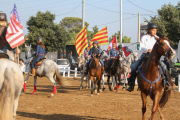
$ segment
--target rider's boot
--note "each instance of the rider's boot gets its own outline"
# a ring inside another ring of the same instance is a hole
[[[101,69],[103,75],[104,73],[104,67],[102,65]]]
[[[164,89],[166,90],[170,90],[171,89],[170,85],[170,81],[168,75],[164,75],[165,77],[164,81],[165,87]]]
[[[32,74],[29,75],[34,76],[35,76],[35,68],[32,68]]]
[[[135,72],[134,75],[132,71],[130,78],[128,78],[128,84],[129,86],[126,90],[130,92],[133,91],[134,91],[135,79],[137,74]]]

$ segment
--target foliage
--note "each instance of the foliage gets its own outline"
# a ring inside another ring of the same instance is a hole
[[[55,17],[56,16],[48,11],[44,13],[40,12],[37,12],[36,16],[31,16],[29,20],[27,22],[27,28],[29,31],[28,35],[26,36],[29,40],[26,41],[27,44],[31,44],[34,50],[36,49],[37,42],[36,41],[37,38],[40,37],[43,39],[43,43],[45,44],[46,50],[48,52],[56,51],[62,47],[64,47],[65,46],[67,41],[70,41],[70,36],[68,32],[66,31],[65,27],[61,26],[60,24],[56,24],[54,23]]]
[[[150,22],[154,22],[155,23],[158,25],[158,30],[157,35],[160,36],[166,36],[170,42],[172,47],[176,49],[177,49],[179,40],[180,40],[179,35],[180,37],[180,2],[178,2],[177,6],[173,6],[173,5],[169,3],[168,5],[163,5],[158,11],[158,15],[153,17],[152,16]],[[148,22],[149,22],[147,19],[145,19],[147,23]]]
[[[109,38],[109,42],[111,42],[114,37],[117,36],[117,42],[120,43],[120,31],[117,32],[119,33],[116,33]],[[127,36],[122,36],[122,43],[131,43],[131,37],[128,38]]]

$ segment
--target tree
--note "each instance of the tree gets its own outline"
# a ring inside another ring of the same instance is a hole
[[[152,16],[150,22],[154,22],[155,23],[158,25],[158,30],[157,35],[160,36],[166,36],[170,42],[172,47],[176,49],[177,49],[179,40],[180,40],[179,35],[180,37],[180,2],[178,2],[177,6],[174,6],[169,3],[168,5],[163,5],[158,11],[158,15],[153,17]],[[147,19],[144,19],[147,21],[145,22],[149,22]]]
[[[29,20],[27,22],[28,27],[26,28],[30,31],[29,32],[27,36],[28,39],[30,39],[26,41],[26,43],[31,44],[34,50],[36,49],[37,42],[36,41],[37,38],[40,37],[43,39],[43,43],[44,43],[46,47],[45,47],[47,52],[57,51],[60,47],[64,47],[65,46],[67,41],[70,41],[70,36],[68,32],[66,31],[65,27],[61,26],[60,24],[56,24],[54,23],[55,17],[56,16],[48,11],[44,13],[40,12],[37,12],[36,16],[31,16]]]
[[[109,38],[109,42],[111,42],[114,37],[117,36],[117,42],[120,43],[120,31],[117,32],[119,33],[116,33]],[[122,36],[122,43],[131,43],[131,37],[128,38],[127,36]]]

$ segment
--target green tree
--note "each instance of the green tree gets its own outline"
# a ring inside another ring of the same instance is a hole
[[[60,47],[64,47],[65,46],[67,41],[70,41],[70,36],[68,32],[66,31],[65,27],[61,26],[60,24],[56,24],[54,23],[55,17],[55,15],[50,13],[49,11],[48,11],[44,13],[39,11],[40,12],[37,12],[36,16],[31,16],[29,20],[27,22],[27,28],[29,31],[27,38],[30,39],[26,41],[26,43],[31,44],[34,50],[36,49],[37,42],[36,41],[37,38],[40,37],[43,39],[43,43],[45,44],[46,48],[46,52],[48,52],[57,51]]]
[[[109,42],[111,42],[114,37],[117,36],[117,42],[120,43],[120,31],[117,32],[119,33],[116,33],[109,38]],[[128,38],[127,36],[122,36],[122,43],[131,43],[131,37]]]
[[[179,35],[180,37],[180,2],[178,2],[177,6],[173,6],[170,2],[168,5],[163,5],[158,11],[158,15],[153,17],[152,16],[150,22],[154,22],[155,23],[158,25],[158,30],[157,35],[160,36],[166,36],[170,42],[172,47],[176,49],[177,49],[179,40],[180,40]],[[145,19],[147,23],[148,22],[149,22],[147,19]]]

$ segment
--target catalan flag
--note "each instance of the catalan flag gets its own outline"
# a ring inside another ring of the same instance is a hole
[[[86,47],[88,47],[87,34],[86,29],[86,25],[79,33],[75,41],[75,44],[76,50],[79,56],[81,56],[81,55]]]
[[[99,45],[109,44],[108,37],[107,26],[104,27],[104,28],[95,34],[90,43],[90,48],[94,47],[93,46],[93,42],[97,40],[99,43]]]

